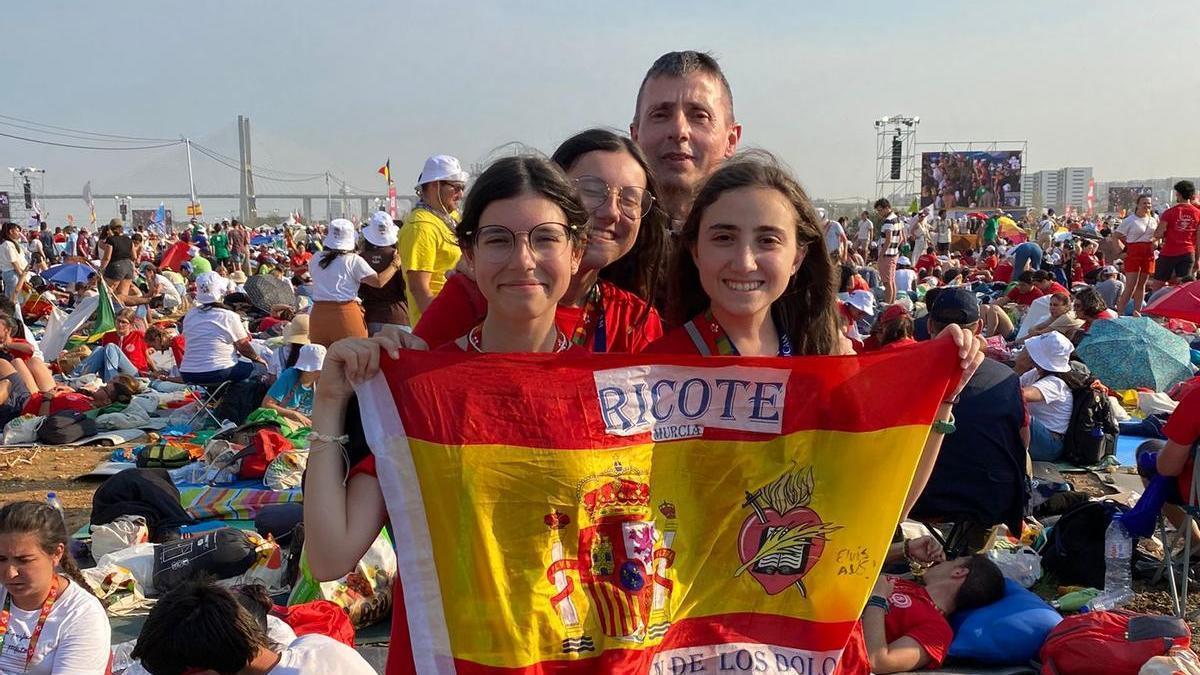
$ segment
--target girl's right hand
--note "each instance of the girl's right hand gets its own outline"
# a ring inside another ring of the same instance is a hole
[[[318,386],[318,395],[322,398],[346,401],[353,392],[355,386],[375,376],[380,371],[380,355],[384,350],[391,358],[397,358],[401,349],[428,350],[427,345],[419,338],[399,329],[388,327],[372,338],[347,338],[334,343],[327,352]]]

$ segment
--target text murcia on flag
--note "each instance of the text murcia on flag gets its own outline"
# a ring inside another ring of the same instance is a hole
[[[702,434],[704,428],[711,428],[777,434],[781,433],[789,371],[784,369],[733,366],[713,368],[703,368],[663,365],[647,365],[597,371],[593,373],[598,403],[607,434],[628,436],[651,432],[656,439],[683,438]]]

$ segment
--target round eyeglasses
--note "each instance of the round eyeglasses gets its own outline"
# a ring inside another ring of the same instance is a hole
[[[574,181],[585,209],[591,214],[609,203],[612,195],[616,195],[619,210],[627,217],[633,219],[642,217],[648,213],[655,199],[646,188],[637,186],[610,186],[601,178],[590,176],[583,176]]]
[[[571,238],[567,225],[560,223],[548,222],[539,224],[526,232],[516,233],[506,227],[499,225],[487,225],[478,229],[474,244],[475,254],[480,260],[495,264],[507,262],[511,257],[516,249],[518,238],[524,238],[535,260],[539,262],[561,258],[571,246]]]

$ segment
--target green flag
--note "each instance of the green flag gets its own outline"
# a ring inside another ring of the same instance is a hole
[[[98,285],[98,299],[99,303],[96,311],[93,329],[87,340],[88,343],[93,343],[99,340],[106,334],[115,330],[115,312],[105,282],[101,279]]]

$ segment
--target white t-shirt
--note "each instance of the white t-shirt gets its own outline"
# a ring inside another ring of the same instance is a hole
[[[1050,431],[1061,434],[1067,431],[1073,406],[1073,395],[1066,383],[1059,377],[1051,375],[1038,379],[1038,370],[1032,369],[1021,376],[1020,383],[1022,387],[1032,386],[1041,391],[1044,401],[1027,403],[1027,409],[1030,416],[1036,419]]]
[[[0,243],[0,272],[21,272],[25,270],[27,265],[24,256],[17,245],[10,240],[6,240]]]
[[[868,219],[863,219],[859,221],[858,227],[857,238],[861,241],[865,242],[870,240],[873,227],[873,223]]]
[[[230,310],[219,308],[206,309],[201,307],[190,310],[184,318],[182,324],[182,332],[187,341],[184,358],[179,368],[180,372],[189,373],[201,373],[233,367],[237,361],[237,352],[233,344],[248,337],[248,333],[239,316]]]
[[[1125,236],[1126,244],[1139,243],[1151,243],[1158,224],[1157,218],[1153,214],[1149,214],[1144,218],[1134,214],[1127,216],[1117,228],[1117,232]]]
[[[267,675],[311,675],[329,673],[337,673],[345,675],[375,675],[375,670],[352,648],[327,636],[318,634],[308,634],[298,638],[280,653],[280,662],[269,671]]]
[[[63,590],[50,611],[37,644],[30,671],[23,670],[30,637],[40,617],[41,608],[27,612],[12,605],[8,632],[3,639],[3,651],[0,655],[0,673],[30,673],[40,675],[67,673],[74,675],[102,675],[106,669],[111,640],[111,628],[101,602],[71,581]],[[5,600],[6,592],[0,586],[0,604]]]
[[[915,290],[915,286],[918,279],[916,272],[909,268],[895,270],[895,279],[897,289],[901,291],[911,291]]]
[[[838,251],[842,240],[845,236],[845,232],[839,221],[830,220],[825,225],[825,240],[827,252],[834,253]]]
[[[377,273],[362,257],[355,253],[349,253],[338,256],[326,268],[322,268],[320,261],[325,254],[319,253],[312,258],[308,269],[313,282],[312,300],[317,301],[325,301],[344,302],[357,300],[358,290],[362,280]]]

